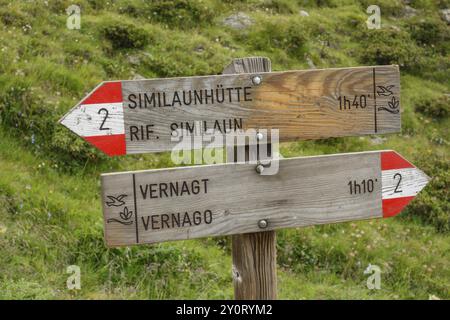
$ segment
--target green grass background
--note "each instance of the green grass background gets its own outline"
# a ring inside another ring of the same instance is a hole
[[[230,237],[221,237],[112,249],[105,248],[100,199],[99,174],[106,172],[174,166],[168,153],[108,158],[58,124],[57,120],[102,80],[131,79],[137,75],[148,78],[218,74],[232,58],[259,55],[271,58],[274,71],[309,68],[308,59],[318,68],[384,64],[400,64],[402,92],[402,134],[341,138],[281,144],[281,152],[285,157],[383,149],[395,149],[434,179],[400,216],[394,218],[287,230],[277,232],[279,299],[450,299],[449,142],[449,27],[440,16],[440,10],[450,7],[449,0],[413,0],[409,5],[416,10],[413,16],[405,15],[405,4],[399,0],[366,1],[346,0],[262,0],[232,1],[207,0],[143,1],[139,0],[19,1],[0,1],[0,299],[229,299],[233,297],[231,275]],[[254,24],[243,30],[235,30],[223,25],[223,19],[238,11],[249,15]],[[382,271],[380,290],[367,290],[364,272],[369,263],[379,265]],[[81,30],[67,30],[65,9],[72,4],[81,6]],[[371,3],[381,6],[382,29],[368,31],[366,9]],[[73,264],[81,267],[81,291],[68,291],[66,267]],[[309,12],[309,17],[300,16],[300,9]]]

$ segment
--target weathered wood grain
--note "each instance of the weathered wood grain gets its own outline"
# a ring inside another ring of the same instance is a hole
[[[262,176],[255,171],[255,164],[234,164],[212,165],[108,174],[101,175],[106,241],[109,246],[129,245],[139,243],[151,243],[211,236],[238,234],[262,231],[257,224],[262,219],[266,219],[268,223],[267,230],[382,217],[382,191],[380,161],[380,152],[366,152],[337,155],[286,159],[280,160],[279,171],[276,175]],[[208,178],[206,187],[194,194],[193,192],[169,196],[161,195],[161,184],[173,183],[186,181],[188,185]],[[365,193],[350,195],[348,183],[352,181],[359,183],[368,179],[373,179],[373,191]],[[170,226],[162,225],[161,215],[176,216],[179,212],[182,216],[186,213],[192,222],[178,225],[171,220]],[[125,205],[132,212],[126,222],[132,222],[128,225],[107,221],[111,219],[120,219],[120,213],[124,211]],[[118,197],[125,194],[124,205],[119,207],[107,206],[108,196]],[[143,192],[150,184],[155,198],[143,197]],[[144,224],[145,220],[153,217],[155,223],[146,230]],[[194,211],[202,214],[198,224],[193,223]],[[206,210],[211,212],[211,221],[205,221],[203,214]]]
[[[264,232],[241,234],[232,236],[233,281],[234,287],[235,299],[240,300],[273,300],[277,298],[276,258],[276,231],[266,231]]]
[[[383,106],[388,108],[388,98],[395,97],[399,101],[399,72],[397,66],[379,66],[333,69],[279,72],[269,73],[259,72],[240,75],[229,75],[187,78],[161,79],[122,82],[127,153],[137,153],[169,150],[173,147],[171,125],[189,122],[193,126],[195,122],[206,123],[208,128],[212,128],[217,119],[220,123],[237,120],[242,121],[242,129],[254,128],[279,129],[281,142],[299,139],[317,139],[321,138],[395,132],[400,131],[400,114],[377,109]],[[232,102],[219,103],[211,103],[204,105],[178,106],[161,108],[133,109],[128,108],[130,94],[161,92],[173,93],[205,88],[216,90],[218,85],[225,88],[248,87],[252,101],[237,101],[237,92],[232,92]],[[131,140],[130,125],[144,126],[148,124],[154,125],[151,140]],[[375,103],[374,90],[378,85],[391,86],[392,96],[378,96]],[[347,110],[341,110],[338,98],[348,99]],[[261,84],[255,86],[251,80],[256,74],[262,78]],[[366,96],[364,108],[356,107],[356,103],[360,104],[360,95]]]
[[[276,250],[276,231],[272,230],[255,233],[238,234],[232,236],[232,257],[233,261],[232,270],[235,299],[256,300],[274,300],[277,296]],[[251,57],[253,58],[234,59],[230,65],[224,69],[224,74],[258,72],[271,72],[271,63],[270,59],[261,57]],[[246,155],[246,159],[257,159],[259,155],[255,154],[250,155],[250,152],[257,150],[248,146],[227,147],[227,162],[238,162],[238,157],[235,156],[238,149]],[[269,143],[266,148],[271,151],[271,146]]]
[[[207,129],[213,129],[219,133],[229,133],[241,129],[279,129],[280,141],[285,141],[396,132],[400,132],[400,86],[398,66],[383,66],[323,69],[277,72],[251,72],[249,66],[235,64],[228,68],[250,73],[177,78],[104,82],[60,120],[62,124],[111,155],[153,152],[172,150],[178,142],[174,137],[176,130],[189,126],[195,135],[202,136]],[[119,138],[123,147],[110,150],[106,144],[116,144]],[[109,135],[119,136],[114,139],[107,139]],[[255,77],[259,77],[261,83],[255,83]],[[110,112],[100,111],[103,107]]]

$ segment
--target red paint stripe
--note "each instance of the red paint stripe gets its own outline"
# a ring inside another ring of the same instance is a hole
[[[391,217],[396,215],[400,213],[404,207],[408,205],[409,202],[413,199],[414,199],[414,196],[411,196],[407,197],[402,197],[390,199],[382,199],[383,217],[386,218]]]
[[[84,137],[84,139],[101,150],[108,155],[111,156],[123,155],[126,154],[126,145],[125,134],[119,134],[115,135],[93,136],[88,137]]]
[[[80,104],[89,104],[110,103],[115,103],[123,101],[122,96],[122,88],[120,80],[115,82],[105,82],[100,86],[85,99]]]
[[[381,152],[381,170],[401,169],[406,168],[414,168],[415,166],[413,165],[397,153],[394,151],[384,151],[386,152]]]

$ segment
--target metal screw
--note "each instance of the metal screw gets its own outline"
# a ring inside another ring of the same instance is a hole
[[[259,219],[258,224],[259,228],[263,229],[267,228],[268,225],[268,221],[264,219],[260,220]]]
[[[256,170],[260,175],[264,170],[264,166],[260,164],[256,166]]]
[[[262,140],[264,136],[263,135],[261,132],[258,132],[256,135],[257,140],[260,141]]]
[[[259,85],[260,84],[262,80],[260,76],[254,76],[252,79],[252,83],[255,85]]]

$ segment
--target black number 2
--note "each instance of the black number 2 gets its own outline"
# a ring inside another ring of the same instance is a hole
[[[400,185],[402,179],[402,175],[400,173],[396,173],[394,176],[394,181],[397,177],[399,178],[398,182],[394,191],[394,193],[401,193],[402,191],[400,188],[399,189]]]
[[[99,130],[110,130],[110,128],[105,128],[104,125],[109,115],[109,113],[107,109],[105,108],[101,108],[98,112],[98,114],[101,114],[103,110],[105,114],[105,116],[103,120],[101,125],[100,126]]]

